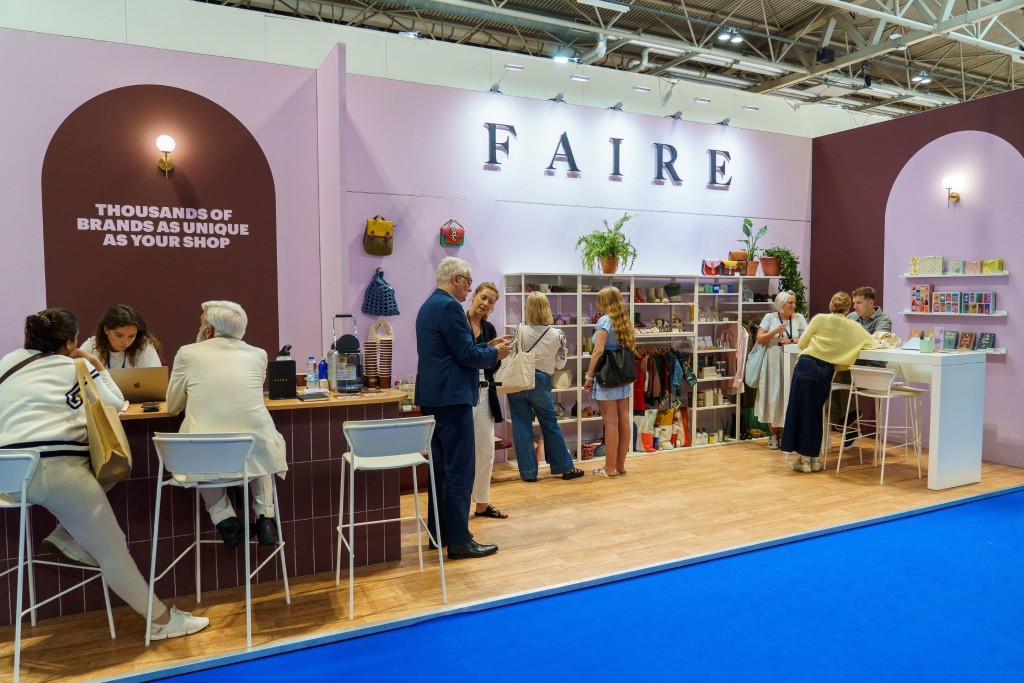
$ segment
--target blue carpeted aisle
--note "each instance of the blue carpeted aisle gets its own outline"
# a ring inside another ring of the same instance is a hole
[[[1024,653],[1024,491],[892,521],[591,588],[469,614],[453,615],[392,631],[182,676],[186,682],[237,680],[511,681],[766,680],[807,681],[923,680],[964,681],[1021,680]]]

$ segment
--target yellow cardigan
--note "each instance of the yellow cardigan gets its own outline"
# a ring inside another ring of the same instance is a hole
[[[856,361],[861,350],[877,348],[877,344],[873,337],[858,323],[837,314],[820,314],[814,317],[800,338],[798,343],[803,353],[836,366],[837,371],[845,370]]]

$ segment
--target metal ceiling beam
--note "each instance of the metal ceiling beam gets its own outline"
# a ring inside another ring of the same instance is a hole
[[[819,3],[855,11],[864,10],[864,14],[886,21],[906,26],[919,27],[914,31],[898,39],[889,39],[845,55],[827,64],[819,64],[804,74],[792,73],[754,87],[750,91],[764,94],[808,80],[842,68],[875,58],[895,50],[897,45],[909,46],[942,35],[968,42],[965,36],[947,32],[1023,7],[1024,0],[1003,0],[932,25],[905,19],[896,15],[869,9],[841,0],[812,0]],[[993,43],[999,50],[1020,56],[1020,51]],[[976,41],[988,45],[988,41]]]
[[[958,33],[956,31],[967,26],[1010,12],[1024,8],[1024,0],[1001,0],[954,17],[947,16],[952,8],[952,0],[946,0],[941,10],[941,19],[932,24],[909,19],[893,13],[874,9],[843,0],[809,0],[812,2],[883,20],[890,23],[922,31],[929,31],[932,35],[945,37],[989,50],[1021,57],[1022,53],[1016,48]]]

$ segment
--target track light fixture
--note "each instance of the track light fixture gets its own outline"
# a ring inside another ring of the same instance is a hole
[[[505,64],[504,67],[505,71],[499,79],[499,80],[492,85],[490,89],[490,93],[503,94],[500,90],[500,85],[502,81],[510,72],[517,71],[523,71],[524,67],[522,65],[512,64]]]
[[[745,105],[747,106],[743,106],[735,112],[718,123],[717,125],[729,126],[732,118],[741,112],[744,111],[756,112],[759,111],[759,107],[750,105]]]
[[[720,42],[742,43],[744,39],[735,28],[728,29],[723,27],[717,37]]]
[[[609,109],[617,111],[622,111],[625,100],[633,93],[640,93],[645,94],[651,92],[651,88],[644,86],[634,85],[631,91],[628,96],[611,107]]]
[[[708,104],[712,102],[709,98],[699,97],[695,97],[690,104],[678,111],[668,117],[676,120],[680,120],[684,112],[693,106],[693,104]]]
[[[574,74],[570,76],[570,80],[566,87],[554,97],[549,99],[550,101],[557,102],[564,102],[565,91],[572,82],[587,82],[590,80],[587,76],[580,74]]]

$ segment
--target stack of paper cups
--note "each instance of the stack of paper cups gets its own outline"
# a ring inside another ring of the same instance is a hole
[[[393,337],[383,337],[379,339],[380,354],[377,372],[379,379],[379,387],[385,389],[391,386],[392,365]]]
[[[370,338],[366,342],[364,348],[363,361],[364,359],[364,386],[369,387],[377,387],[378,363],[378,340]]]

